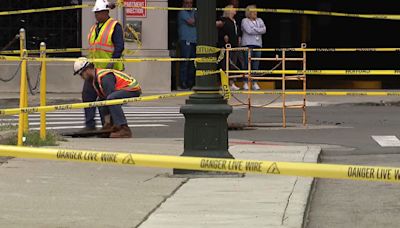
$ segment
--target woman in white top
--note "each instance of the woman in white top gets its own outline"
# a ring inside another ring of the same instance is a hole
[[[245,11],[246,18],[243,19],[241,24],[242,32],[242,45],[252,49],[255,48],[262,48],[262,35],[266,33],[266,27],[262,19],[257,17],[257,12],[250,10],[256,8],[256,5],[250,5],[246,7],[246,13]],[[251,60],[251,66],[252,70],[259,70],[259,61],[255,61]],[[261,51],[251,51],[251,56],[254,58],[261,58]],[[254,90],[259,90],[260,88],[256,80],[253,80],[253,86],[252,86]],[[243,88],[248,90],[248,84],[247,79],[245,79]],[[248,68],[248,62],[247,53],[246,51],[245,63],[245,67]]]

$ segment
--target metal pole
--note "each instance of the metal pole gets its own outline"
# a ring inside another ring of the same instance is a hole
[[[303,126],[305,126],[307,122],[306,102],[307,97],[306,93],[307,81],[307,76],[305,73],[303,76],[303,90],[304,94],[303,101]],[[304,73],[306,71],[307,57],[306,58],[307,52],[305,51],[303,51],[303,69]],[[306,43],[302,43],[301,48],[306,48]]]
[[[285,89],[286,91],[285,79],[286,75],[284,74],[286,73],[282,73],[282,93],[283,91],[282,98],[282,102],[283,104],[282,109],[283,107],[282,112],[283,124],[283,128],[286,128],[286,100]],[[283,72],[285,72],[286,68],[286,64],[285,63],[286,59],[286,55],[284,49],[282,52],[282,68]]]
[[[218,93],[220,89],[220,80],[219,73],[202,77],[196,77],[196,84],[193,89],[197,92],[212,92],[210,93],[196,93],[190,96],[185,105],[180,108],[185,117],[184,144],[184,151],[182,156],[225,158],[233,158],[228,149],[228,129],[227,118],[232,111],[232,107],[228,105],[226,100],[224,100],[222,95]],[[197,18],[196,23],[198,34],[197,45],[215,46],[217,42],[216,13],[216,0],[202,0],[197,2]],[[217,70],[217,63],[203,63],[197,62],[197,70]],[[174,170],[174,174],[187,174],[197,172],[188,170]],[[198,55],[196,57],[210,57],[210,54]]]
[[[22,60],[21,65],[21,70],[20,68],[21,73],[20,84],[20,103],[19,108],[23,108],[27,107],[27,73],[26,75],[27,69],[27,64],[26,60]],[[28,125],[27,121],[28,117],[27,114],[20,112],[19,116],[18,135],[17,145],[22,147],[23,143],[23,136],[29,126],[24,125]],[[26,57],[27,52],[26,51],[26,38],[25,29],[21,28],[20,31],[20,56],[22,57]]]
[[[248,86],[248,91],[251,91],[252,89],[252,82],[251,65],[252,57],[251,59],[252,50],[250,48],[247,50],[248,64],[248,78],[247,82]],[[249,127],[252,123],[251,116],[252,118],[252,108],[251,99],[251,95],[252,94],[248,93],[248,125]]]
[[[40,106],[46,106],[46,83],[47,71],[46,62],[44,59],[41,63],[41,68],[40,87]],[[46,138],[46,113],[47,112],[43,111],[40,114],[40,138],[43,140],[47,139]],[[40,57],[42,58],[46,58],[46,44],[42,41],[40,44]]]

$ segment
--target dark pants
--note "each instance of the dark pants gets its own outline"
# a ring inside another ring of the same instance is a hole
[[[107,106],[99,107],[99,111],[102,118],[103,120],[104,116],[105,116],[110,114],[112,119],[113,124],[117,126],[126,125],[127,121],[125,116],[121,105],[115,105],[111,106]],[[99,99],[102,100],[107,100],[120,99],[127,98],[138,97],[141,95],[141,91],[132,91],[118,90],[120,91],[115,91],[108,95],[106,99]]]
[[[195,83],[195,72],[194,61],[184,61],[180,62],[180,86],[184,89],[193,87]],[[192,43],[181,40],[179,44],[180,44],[180,54],[181,58],[195,58],[196,56],[196,43]]]
[[[229,71],[238,70],[243,70],[244,68],[244,63],[245,59],[244,58],[243,51],[230,51],[229,54],[230,58],[229,67]],[[226,71],[226,54],[224,58],[220,63],[221,64],[220,66],[222,70]],[[237,75],[239,74],[229,73],[232,75]],[[231,81],[236,81],[236,79],[231,79]]]
[[[251,63],[251,70],[259,70],[259,61],[252,60]],[[261,52],[259,51],[252,51],[251,49],[251,57],[254,58],[260,58],[261,56]],[[244,60],[245,64],[244,69],[247,70],[248,70],[248,53],[246,50]],[[249,45],[245,47],[247,47],[252,49],[255,48],[261,48],[261,47],[253,45]],[[246,78],[245,77],[244,82],[246,82],[249,80]],[[251,81],[256,82],[258,81],[253,79],[253,80]]]
[[[90,80],[84,80],[84,83],[82,93],[82,101],[85,102],[93,102],[97,100],[97,94],[92,85],[92,81]],[[96,111],[96,107],[92,108],[86,108],[84,109],[85,113],[85,126],[88,128],[94,128],[96,127],[95,118]]]

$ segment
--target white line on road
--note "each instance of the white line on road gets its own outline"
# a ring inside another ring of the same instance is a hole
[[[159,124],[134,124],[132,125],[130,124],[127,126],[132,127],[166,127],[169,125]],[[71,129],[77,129],[84,128],[81,126],[61,126],[59,127],[48,127],[45,129],[50,130],[54,130]],[[40,130],[40,128],[30,128],[30,130]],[[99,125],[95,127],[101,128],[101,125]]]
[[[372,136],[373,139],[382,147],[400,147],[400,141],[396,136],[392,135],[390,136]]]

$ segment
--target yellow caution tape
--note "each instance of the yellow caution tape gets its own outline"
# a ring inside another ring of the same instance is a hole
[[[292,14],[313,15],[331,16],[344,17],[362,18],[367,19],[383,19],[396,20],[400,20],[400,15],[384,14],[359,14],[347,13],[329,12],[325,11],[305,10],[283,9],[270,9],[254,8],[256,9],[251,9],[251,11],[261,12],[274,13]],[[240,11],[247,10],[242,8],[241,8]]]
[[[61,110],[79,109],[86,108],[105,106],[116,105],[120,105],[129,103],[134,102],[149,101],[170,98],[179,97],[192,95],[195,92],[183,92],[181,93],[176,93],[156,95],[147,96],[132,98],[110,100],[91,102],[82,103],[66,104],[59,105],[43,106],[23,108],[0,109],[0,115],[13,115],[21,113],[35,113],[44,111],[45,112],[51,112]]]
[[[201,45],[200,45],[196,47],[196,54],[213,54],[218,52],[222,50],[221,49],[216,47]]]
[[[299,52],[303,51],[310,52],[396,52],[400,51],[400,48],[255,48],[254,51],[264,51],[268,52],[281,51],[292,51]],[[209,46],[205,46],[201,45],[197,46],[196,53],[199,54],[212,54],[216,53],[220,51],[225,51],[225,49]],[[61,53],[76,52],[89,51],[89,49],[79,48],[60,48],[56,49],[46,49],[46,53]],[[0,51],[0,55],[15,54],[20,54],[20,50],[10,50],[6,51]],[[136,52],[140,49],[125,49],[124,52],[126,54],[131,54]],[[40,53],[40,50],[26,50],[30,54],[36,54]]]
[[[147,167],[179,169],[206,171],[214,171],[238,173],[251,173],[267,175],[276,175],[297,176],[321,178],[343,179],[400,183],[400,168],[390,167],[365,166],[353,165],[320,164],[314,163],[286,162],[280,162],[259,160],[220,159],[216,158],[192,157],[157,155],[139,154],[133,153],[80,150],[49,148],[38,148],[10,146],[0,145],[0,156],[7,156],[21,158],[28,158],[52,160],[62,161],[83,162],[106,164],[125,165]]]
[[[22,10],[8,11],[4,11],[0,12],[0,16],[9,15],[21,14],[34,13],[44,12],[59,11],[75,9],[79,9],[92,7],[94,5],[84,4],[82,5],[76,5],[66,6],[54,7],[35,9]]]
[[[400,92],[373,92],[357,91],[351,92],[341,91],[319,92],[312,92],[292,91],[288,91],[284,92],[280,91],[233,91],[230,93],[237,94],[250,94],[259,95],[264,94],[275,95],[279,95],[283,94],[288,95],[310,95],[331,96],[400,96]]]
[[[285,9],[276,9],[258,8],[254,8],[249,10],[252,11],[268,13],[293,14],[312,15],[332,16],[343,17],[363,18],[366,19],[379,19],[396,20],[400,20],[400,15],[386,14],[359,14],[347,13],[331,12],[323,11],[307,10]],[[139,8],[151,10],[170,10],[174,11],[189,10],[197,10],[197,8],[187,8],[167,7],[163,7],[141,6],[130,6],[124,8]],[[246,11],[246,8],[227,8],[229,9],[221,8],[216,8],[217,11],[233,10],[238,11]]]
[[[15,115],[20,113],[35,113],[44,111],[45,112],[51,112],[61,110],[66,110],[87,108],[105,106],[115,105],[119,105],[134,102],[149,101],[170,98],[178,97],[187,96],[194,94],[195,92],[190,91],[188,92],[176,93],[156,95],[146,96],[141,97],[120,99],[101,101],[81,103],[66,104],[46,106],[42,106],[22,108],[0,109],[0,115],[6,116],[7,115]],[[311,95],[334,96],[400,96],[400,92],[366,92],[362,91],[354,92],[339,91],[325,92],[313,92],[291,91],[281,92],[283,91],[230,91],[228,85],[228,90],[225,88],[223,88],[222,95],[231,97],[230,94],[266,94],[277,95],[281,94],[290,95]],[[207,94],[214,93],[219,93],[221,92],[208,91],[198,91],[199,94],[203,93]],[[221,74],[221,80],[226,80],[226,78]],[[220,81],[225,85],[227,83]],[[215,73],[221,73],[219,71]]]
[[[89,49],[79,48],[61,48],[57,49],[46,49],[46,53],[76,53],[85,51],[89,51]],[[0,55],[16,54],[20,54],[20,50],[10,50],[6,51],[0,51]],[[123,53],[125,54],[129,54],[130,55],[136,53],[141,47],[141,42],[139,46],[138,44],[138,49],[125,49]],[[40,50],[27,50],[27,53],[32,54],[39,54],[40,52]]]
[[[135,30],[129,23],[126,27],[129,33],[130,32],[133,36],[133,40],[130,40],[136,42],[139,50],[140,49],[142,48],[142,43],[139,37],[140,33]],[[127,54],[131,55],[135,53],[136,52],[133,52],[129,50],[124,50],[124,54]]]
[[[196,76],[205,76],[212,75],[220,73],[220,70],[196,70]]]
[[[231,93],[229,83],[229,79],[228,77],[223,70],[220,70],[221,83],[222,93],[224,97],[225,100],[229,100],[231,97]]]
[[[400,48],[255,48],[254,51],[265,51],[269,52],[280,51],[291,51],[300,52],[304,51],[309,52],[395,52],[400,51]]]
[[[75,48],[62,48],[58,49],[46,49],[46,53],[61,53],[76,52],[80,52],[89,49]],[[20,54],[20,50],[10,50],[6,51],[0,51],[0,55],[15,54]],[[40,50],[27,50],[27,53],[32,54],[39,54],[40,52]]]
[[[312,75],[400,75],[400,70],[304,70],[251,70],[251,73],[256,74],[290,74],[297,75],[301,74]],[[226,72],[233,73],[242,74],[249,73],[249,71],[247,70],[230,70]]]
[[[141,62],[150,61],[165,62],[186,61],[193,61],[205,63],[217,63],[217,58],[212,57],[214,58],[128,58],[106,59],[87,59],[91,62]],[[0,61],[19,61],[23,60],[32,61],[36,61],[57,62],[74,62],[78,59],[76,58],[50,58],[28,57],[24,57],[10,56],[0,55]]]
[[[61,110],[66,110],[87,108],[105,106],[115,105],[119,105],[134,102],[149,101],[170,98],[178,97],[187,96],[194,94],[195,92],[188,91],[190,92],[175,93],[156,95],[133,98],[120,99],[103,101],[80,103],[66,104],[46,106],[42,106],[22,108],[0,109],[0,115],[6,116],[7,115],[15,115],[21,113],[35,113],[44,111],[47,112],[51,112]],[[230,91],[228,85],[227,89],[223,88],[222,94],[225,97],[230,97],[231,94],[265,94],[278,95],[282,94],[289,95],[311,95],[334,96],[400,96],[400,92],[366,92],[362,91],[354,92],[339,91],[325,92],[313,92],[291,91],[281,92],[283,91]],[[208,91],[198,91],[199,94],[203,93],[207,94],[212,93],[218,93],[220,92]],[[221,81],[225,77],[221,74]],[[224,85],[226,85],[226,82],[220,82]],[[215,73],[221,73],[219,71]]]
[[[374,19],[400,20],[400,15],[386,14],[363,14],[343,13],[322,11],[308,10],[282,9],[253,8],[251,11],[270,13],[292,14],[313,15],[333,16],[342,17],[350,17],[357,18]],[[85,4],[81,5],[77,5],[65,6],[54,7],[35,9],[22,10],[8,11],[4,11],[0,12],[0,16],[9,15],[21,14],[34,13],[45,12],[66,10],[88,8],[94,6],[89,4]],[[125,6],[119,1],[116,5],[120,7],[131,8],[140,8],[150,10],[175,10],[179,11],[186,10],[198,10],[195,8],[165,7],[141,6]],[[245,8],[229,8],[228,10],[244,11],[248,10]],[[216,8],[217,11],[223,11],[228,9],[220,8]]]

